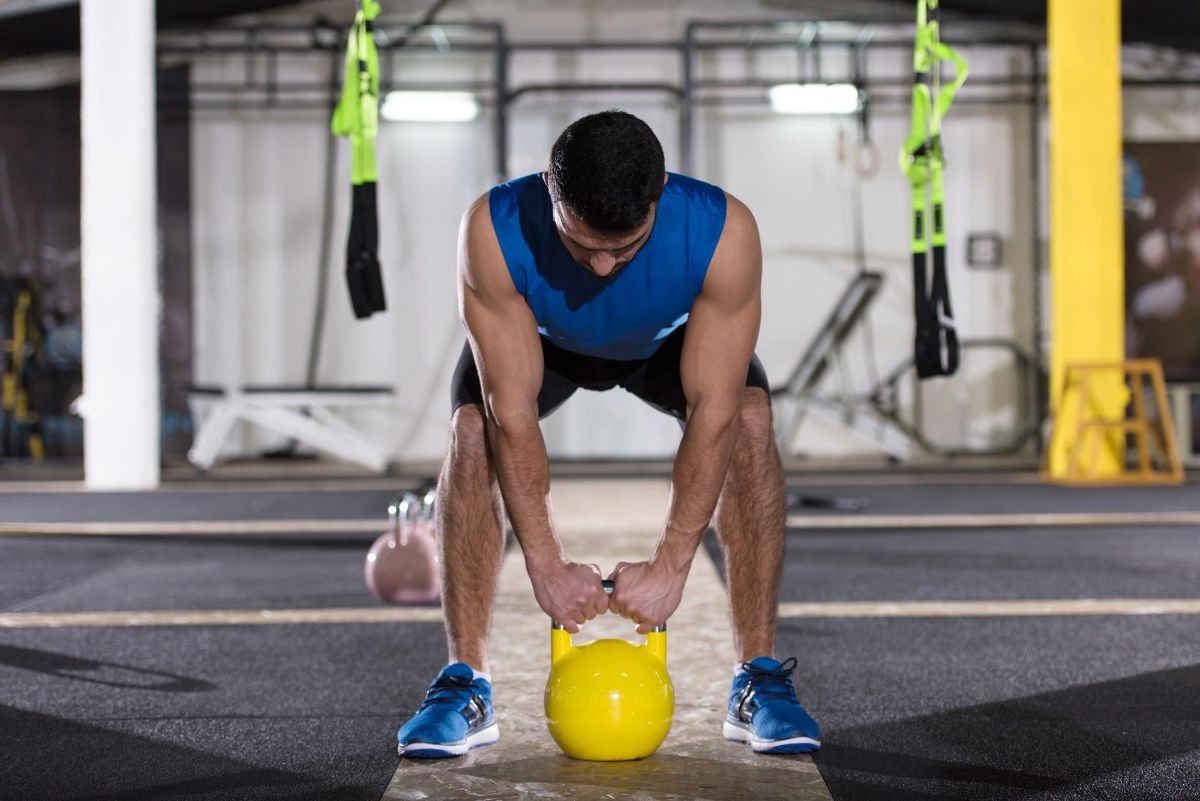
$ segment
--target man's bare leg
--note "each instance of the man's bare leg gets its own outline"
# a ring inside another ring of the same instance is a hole
[[[483,412],[479,405],[463,405],[455,412],[452,422],[449,449],[440,475],[435,508],[443,589],[442,599],[450,662],[463,662],[482,672],[488,672],[487,643],[505,542],[500,491],[488,452]]]
[[[774,441],[769,400],[764,390],[748,387],[744,392],[738,417],[738,430],[732,457],[715,516],[718,538],[722,548],[734,635],[734,645],[739,662],[762,656],[773,656],[777,609],[785,547],[786,497],[781,461]]]
[[[733,622],[735,651],[741,665],[761,657],[774,657],[774,637],[785,547],[786,497],[781,463],[774,441],[768,395],[761,389],[747,388],[743,394],[733,455],[718,507],[717,526],[723,552]],[[727,739],[748,743],[755,752],[790,754],[814,751],[820,747],[820,727],[799,702],[790,675],[797,661],[790,659],[782,663],[759,662],[737,672],[731,686],[729,714],[721,730]]]

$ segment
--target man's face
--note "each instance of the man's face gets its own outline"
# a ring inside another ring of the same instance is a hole
[[[558,235],[572,257],[582,266],[594,275],[604,278],[614,275],[622,266],[630,261],[649,237],[654,225],[656,204],[651,204],[646,220],[640,226],[629,232],[614,234],[596,231],[580,218],[571,213],[562,202],[554,201],[553,206],[553,218]]]
[[[582,266],[595,275],[602,278],[611,276],[632,259],[648,238],[653,228],[656,208],[653,203],[646,220],[641,226],[627,233],[613,234],[598,232],[589,227],[584,221],[569,212],[561,203],[555,203],[553,216],[558,234],[572,257]]]

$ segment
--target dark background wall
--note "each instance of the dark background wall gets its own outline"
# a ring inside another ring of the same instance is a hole
[[[77,85],[32,91],[0,92],[0,260],[0,330],[7,341],[13,334],[14,305],[21,289],[32,288],[39,301],[31,311],[30,325],[41,329],[41,346],[31,348],[20,382],[25,386],[50,458],[77,460],[82,457],[82,423],[67,410],[81,390],[80,197],[80,91]],[[175,104],[169,112],[160,113],[158,124],[159,281],[163,297],[161,349],[164,455],[183,455],[192,441],[185,391],[191,379],[192,353],[190,181],[190,122],[188,112]],[[1,457],[27,456],[29,427],[15,426],[11,413],[0,417],[6,437],[0,438]],[[185,94],[188,81],[186,68],[159,72],[159,96]]]

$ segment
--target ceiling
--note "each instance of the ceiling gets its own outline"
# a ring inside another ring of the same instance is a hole
[[[73,51],[79,48],[79,0],[0,0],[0,58]],[[1149,42],[1200,51],[1200,3],[1195,0],[1126,0],[1123,4],[1123,32],[1126,42]],[[915,0],[758,0],[764,11],[826,16],[830,18],[881,19],[906,18]],[[156,0],[159,28],[210,21],[234,15],[298,5],[303,0]],[[1045,24],[1046,0],[940,0],[946,14],[981,19]],[[586,6],[603,0],[559,0]],[[405,2],[406,11],[421,7],[419,3]],[[452,3],[447,10],[453,14]]]
[[[0,58],[50,53],[77,51],[80,45],[79,20],[80,14],[78,0],[0,0]],[[299,0],[156,0],[157,21],[160,28],[176,25],[200,23],[238,14],[251,13],[296,4]]]
[[[1127,42],[1145,42],[1200,50],[1200,3],[1195,0],[1125,0],[1122,4],[1122,37]],[[996,19],[1006,19],[1045,24],[1047,0],[942,0],[941,5],[947,10]],[[888,0],[892,2],[913,6],[912,0]]]
[[[1195,0],[1122,0],[1122,35],[1126,42],[1151,43],[1200,50],[1200,3]],[[947,19],[951,16],[984,20],[1029,23],[1044,27],[1046,19],[1047,0],[939,0]],[[792,10],[798,13],[808,13],[820,9],[835,18],[844,17],[843,9],[852,9],[854,14],[870,15],[873,10],[881,17],[891,17],[896,12],[906,19],[912,16],[916,0],[759,0],[763,5],[774,10]]]

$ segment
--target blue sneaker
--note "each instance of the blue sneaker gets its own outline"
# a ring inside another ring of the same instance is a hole
[[[398,751],[401,756],[420,758],[443,758],[463,755],[473,748],[492,744],[498,740],[499,730],[493,714],[492,689],[489,680],[474,677],[474,671],[466,663],[454,663],[444,667],[434,681],[417,713],[397,731]]]
[[[790,677],[798,662],[794,657],[782,662],[764,656],[744,663],[732,682],[727,718],[722,730],[726,739],[750,744],[755,753],[787,754],[819,750],[819,726],[800,704]]]

